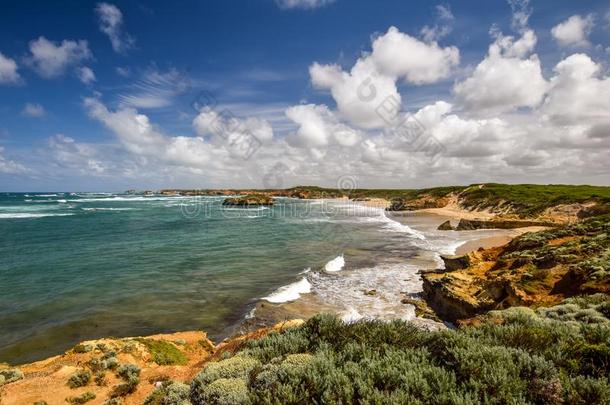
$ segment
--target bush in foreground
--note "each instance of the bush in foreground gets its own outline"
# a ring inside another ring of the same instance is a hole
[[[217,404],[318,403],[335,404],[368,403],[400,404],[407,403],[436,403],[459,404],[496,403],[595,404],[610,403],[610,320],[608,316],[610,297],[602,295],[567,300],[559,307],[536,310],[521,308],[492,312],[481,326],[465,327],[455,331],[427,332],[400,321],[391,322],[365,321],[349,324],[327,315],[316,316],[299,328],[269,335],[259,340],[247,341],[232,357],[207,365],[192,383],[190,399],[193,404]]]

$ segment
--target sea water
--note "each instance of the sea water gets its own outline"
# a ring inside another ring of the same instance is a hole
[[[261,299],[276,305],[298,299],[312,293],[348,320],[370,317],[410,319],[415,315],[411,305],[398,305],[403,294],[422,291],[416,258],[427,252],[451,252],[463,239],[451,239],[412,228],[406,220],[399,222],[389,217],[382,209],[366,207],[344,200],[337,201],[278,199],[273,207],[229,208],[222,206],[223,197],[196,197],[136,196],[117,193],[12,193],[0,194],[0,362],[21,363],[60,353],[82,340],[108,336],[123,337],[186,330],[204,330],[216,339],[228,336]],[[365,289],[376,289],[376,295],[363,294]]]

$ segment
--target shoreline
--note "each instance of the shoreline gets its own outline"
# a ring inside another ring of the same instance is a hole
[[[431,270],[439,267],[441,255],[461,255],[476,251],[480,248],[498,247],[508,243],[514,238],[524,233],[540,230],[540,227],[534,227],[515,229],[499,229],[476,231],[437,231],[437,226],[448,220],[456,222],[463,218],[475,218],[490,217],[489,213],[473,212],[454,207],[447,209],[428,209],[393,212],[384,210],[390,206],[390,201],[380,198],[362,200],[343,199],[323,199],[324,202],[339,201],[354,204],[354,209],[369,208],[375,212],[381,212],[389,220],[406,227],[413,232],[428,236],[432,233],[443,241],[434,249],[418,247],[418,252],[414,257],[400,259],[405,265],[422,270]],[[334,307],[316,294],[309,285],[307,291],[301,291],[295,298],[280,302],[269,301],[264,297],[260,298],[241,325],[236,329],[251,333],[257,327],[265,327],[285,319],[296,318],[306,319],[321,312],[331,312],[347,320],[359,319],[361,315],[356,311],[350,314],[345,308]],[[300,274],[300,280],[280,288],[270,295],[277,293],[288,287],[302,283],[308,283],[307,278]],[[365,296],[369,290],[372,294],[377,294],[379,288],[373,289],[364,283],[359,287]],[[421,292],[404,293],[406,299],[424,300],[420,298]],[[424,319],[414,315],[408,322],[419,323]],[[367,268],[354,268],[354,272],[371,270]],[[316,269],[326,277],[327,273],[322,269]],[[374,267],[382,266],[384,262],[376,262]],[[354,284],[346,284],[345,288],[354,288]],[[411,240],[405,234],[405,244]],[[342,276],[349,277],[349,271]],[[420,226],[413,222],[425,224]],[[392,310],[388,306],[388,312]]]
[[[251,324],[257,327],[267,327],[280,321],[291,318],[306,318],[322,312],[333,312],[339,315],[332,306],[310,293],[302,293],[298,299],[280,303],[270,302],[261,297],[255,299],[255,304],[238,320],[232,326],[228,326],[220,339],[233,337],[244,330],[244,325]],[[492,236],[483,234],[473,239],[457,242],[457,246],[452,246],[448,237],[445,245],[436,250],[422,249],[416,256],[401,260],[419,269],[434,269],[439,262],[429,253],[444,254],[464,254],[475,251],[481,247],[485,248],[500,246],[507,243],[519,234],[539,229],[524,228],[515,230],[498,230],[493,232],[500,233]],[[404,217],[418,218],[418,220],[432,224],[426,227],[431,230],[446,220],[456,221],[466,217],[481,217],[478,212],[472,212],[460,209],[453,208],[449,209],[425,209],[410,211],[381,211],[388,219],[401,225],[405,225],[417,233],[421,232],[409,221],[405,221]],[[353,204],[356,209],[366,207],[378,212],[390,206],[390,201],[380,198],[372,198],[364,200],[350,200],[345,198],[337,199],[324,199],[324,201],[338,201]],[[277,311],[280,317],[263,316],[263,323],[256,322],[259,316],[247,316],[254,311],[261,315],[267,311],[259,311],[263,307],[269,308],[282,307]],[[455,248],[454,252],[446,252],[442,250]],[[246,331],[250,331],[253,329],[247,326]],[[97,338],[105,338],[103,334]],[[180,332],[180,328],[173,331]],[[465,233],[471,231],[459,231]]]

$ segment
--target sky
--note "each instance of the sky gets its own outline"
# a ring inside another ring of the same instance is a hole
[[[344,188],[408,188],[485,182],[603,184],[610,183],[610,5],[607,1],[529,0],[408,1],[398,0],[268,0],[99,1],[67,0],[61,4],[45,1],[11,0],[0,3],[0,191],[110,191],[173,188],[275,188],[310,185]]]

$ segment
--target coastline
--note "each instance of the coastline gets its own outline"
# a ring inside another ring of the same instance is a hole
[[[438,226],[448,220],[457,223],[460,219],[489,218],[493,216],[486,212],[472,212],[456,207],[445,209],[428,209],[395,212],[385,211],[390,205],[390,201],[380,198],[354,200],[344,199],[323,199],[324,203],[335,201],[353,204],[353,213],[360,209],[371,209],[370,213],[380,213],[397,227],[405,227],[411,234],[405,233],[404,243],[414,243],[418,248],[417,254],[411,257],[396,259],[406,263],[406,277],[421,270],[433,270],[442,266],[441,255],[461,255],[473,252],[480,248],[497,247],[510,242],[514,238],[524,233],[543,229],[539,227],[466,231],[437,231]],[[323,312],[332,312],[347,321],[351,321],[368,317],[353,308],[341,308],[326,301],[312,289],[312,277],[302,276],[300,280],[276,290],[275,295],[288,295],[285,290],[294,287],[293,298],[278,302],[264,297],[259,300],[239,328],[243,332],[251,332],[257,328],[269,326],[286,319],[297,318],[305,319]],[[363,281],[361,285],[356,285],[346,279],[353,274],[348,271],[337,273],[336,278],[345,277],[344,288],[350,288],[365,299],[383,294],[388,286],[380,285],[376,287]],[[414,290],[395,293],[397,305],[402,301],[402,305],[412,305],[415,312],[418,308],[412,300],[424,302],[421,296],[422,290],[416,286],[421,277],[417,274]],[[441,328],[442,324],[435,325],[413,313],[406,319],[424,328]],[[379,278],[383,278],[383,260],[379,260],[373,267],[378,267]],[[385,301],[388,315],[396,312],[392,305]],[[410,239],[414,234],[423,236],[422,240]],[[317,269],[320,277],[326,276],[324,269]],[[351,270],[365,272],[371,269],[364,268]],[[393,272],[387,277],[393,277]]]
[[[455,208],[445,209],[426,209],[404,212],[393,212],[381,211],[389,206],[389,201],[382,199],[359,201],[341,199],[332,201],[354,203],[354,209],[371,208],[373,212],[381,212],[394,227],[404,227],[402,237],[405,243],[412,243],[421,247],[415,256],[399,260],[408,263],[406,276],[416,275],[419,270],[438,268],[440,254],[465,254],[483,248],[499,246],[526,232],[538,231],[541,227],[535,227],[507,230],[457,231],[436,231],[437,226],[448,220],[455,222],[462,218],[483,218],[479,213]],[[254,316],[243,321],[232,336],[214,345],[203,332],[179,332],[174,334],[150,336],[146,338],[165,341],[187,353],[188,365],[167,367],[150,364],[150,354],[122,356],[122,361],[130,361],[142,365],[146,378],[153,383],[144,385],[145,389],[132,397],[138,401],[125,403],[137,403],[154,389],[155,380],[169,373],[173,378],[189,380],[203,363],[214,357],[213,353],[223,347],[231,345],[250,336],[261,336],[280,322],[295,319],[306,319],[320,313],[331,312],[338,314],[335,307],[309,291],[301,291],[297,299],[275,304],[261,297],[255,305]],[[57,385],[56,381],[63,381],[72,373],[76,371],[85,358],[103,354],[103,350],[96,349],[89,355],[75,355],[73,351],[21,366],[27,378],[14,384],[8,384],[0,388],[4,403],[20,403],[17,398],[32,390],[40,396],[48,386]],[[387,310],[392,311],[398,308],[412,307],[409,319],[400,318],[408,321],[422,329],[435,330],[446,328],[442,323],[418,316],[417,301],[426,306],[419,292],[400,292],[392,297],[394,306],[388,306]],[[364,299],[383,299],[383,291],[378,291],[362,284],[355,292]],[[133,340],[129,338],[118,339],[100,338],[90,344],[103,343],[112,346]],[[344,315],[343,319],[348,322],[364,318],[356,312]],[[342,272],[343,263],[332,277],[340,279],[350,275],[349,270]],[[57,394],[62,398],[71,393],[77,393],[63,388]],[[303,278],[310,273],[306,272],[298,276]],[[423,239],[414,236],[419,234],[424,235]],[[390,286],[394,280],[390,278]],[[381,290],[385,287],[375,287]],[[6,398],[8,392],[11,398]]]

